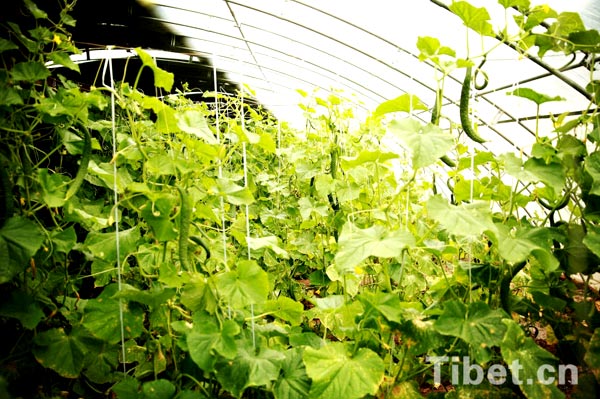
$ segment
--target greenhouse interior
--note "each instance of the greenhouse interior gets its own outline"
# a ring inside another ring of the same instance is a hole
[[[600,110],[600,3],[595,0],[416,0],[410,1],[305,0],[15,0],[3,5],[0,15],[0,313],[0,398],[220,399],[499,398],[597,398],[600,391]]]

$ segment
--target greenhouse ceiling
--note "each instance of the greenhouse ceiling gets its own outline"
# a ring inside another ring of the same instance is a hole
[[[436,98],[436,81],[440,76],[439,70],[428,60],[419,60],[418,37],[438,37],[442,46],[451,47],[459,58],[475,57],[492,48],[482,69],[490,79],[487,87],[473,95],[473,117],[479,126],[479,134],[488,142],[482,146],[499,152],[529,148],[534,139],[534,130],[549,131],[553,129],[551,116],[567,112],[577,115],[589,107],[590,95],[584,89],[590,78],[588,59],[548,53],[540,60],[535,51],[522,55],[509,45],[499,45],[497,38],[470,33],[471,52],[465,48],[467,30],[462,20],[448,9],[451,1],[429,0],[394,2],[382,0],[363,1],[229,0],[149,0],[142,2],[148,13],[141,16],[142,24],[166,30],[161,43],[148,43],[149,47],[177,51],[182,62],[201,62],[223,73],[215,84],[221,89],[231,81],[250,88],[258,100],[282,120],[302,127],[304,118],[298,104],[304,101],[297,89],[311,93],[315,88],[325,92],[336,89],[356,105],[356,115],[363,119],[381,103],[407,93],[417,95],[431,110]],[[600,27],[600,5],[592,0],[558,1],[549,4],[558,11],[577,11],[589,29]],[[447,115],[456,122],[464,68],[459,68],[446,79],[443,102]],[[552,101],[540,105],[540,118],[536,118],[536,105],[528,100],[506,94],[523,87],[562,97],[564,101]],[[492,25],[497,30],[519,13],[513,9],[506,10],[495,1],[473,1],[474,6],[485,6],[490,12]],[[430,120],[429,110],[416,116]],[[170,58],[169,53],[154,53],[158,57]],[[122,19],[113,24],[128,24]]]

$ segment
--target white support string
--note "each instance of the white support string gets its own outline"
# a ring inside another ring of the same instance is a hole
[[[251,259],[250,236],[249,211],[249,205],[245,204],[246,237],[247,245],[247,257],[249,261]],[[244,187],[248,189],[248,179],[247,156],[246,142],[242,142],[243,167],[244,183]],[[241,81],[241,109],[240,114],[242,131],[245,131],[244,92],[243,75]],[[256,350],[255,322],[254,319],[254,304],[250,303],[251,317],[251,327],[253,347]]]
[[[213,54],[213,78],[215,97],[215,109],[216,119],[215,117],[217,140],[221,146],[220,117],[220,112],[218,90],[218,84],[216,64],[215,60],[214,62],[215,57]],[[221,223],[222,229],[223,260],[226,269],[228,269],[227,250],[227,240],[226,225],[225,214],[224,199],[221,195],[220,200]],[[222,160],[219,159],[218,166],[218,178],[221,179],[223,174],[222,164]]]
[[[113,175],[114,209],[115,237],[115,244],[117,268],[117,281],[118,291],[121,292],[122,288],[122,277],[121,279],[122,270],[120,257],[120,224],[118,206],[119,202],[117,172],[118,174],[117,161],[116,113],[115,110],[115,93],[113,67],[111,50],[113,46],[108,46],[109,55],[105,60],[103,71],[103,87],[110,88],[111,98],[111,116],[112,138],[112,153]],[[126,360],[125,337],[124,321],[123,300],[119,296],[119,318],[123,367],[123,372],[126,373]],[[106,85],[104,81],[106,73],[107,67],[109,72],[110,80],[110,85]]]

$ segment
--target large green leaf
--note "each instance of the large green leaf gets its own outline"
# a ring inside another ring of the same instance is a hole
[[[495,231],[495,226],[492,220],[488,202],[481,203],[465,204],[456,206],[451,204],[439,195],[437,195],[430,198],[426,204],[427,212],[430,217],[438,222],[451,233],[463,236],[479,235],[486,231]]]
[[[220,178],[215,181],[213,186],[208,188],[208,193],[221,196],[228,202],[234,205],[249,205],[253,203],[254,199],[249,189],[238,185],[231,180],[226,178]]]
[[[33,330],[45,316],[45,315],[38,304],[32,296],[25,292],[21,291],[12,291],[10,298],[4,300],[2,304],[0,304],[0,316],[10,317],[18,319],[25,328]]]
[[[285,357],[281,364],[281,375],[275,382],[273,389],[275,399],[304,399],[309,397],[310,380],[306,372],[306,368],[303,362],[303,350],[300,348],[293,348],[288,350],[284,353]]]
[[[63,175],[58,173],[49,173],[48,169],[44,168],[37,169],[38,179],[42,192],[42,198],[48,207],[60,207],[64,205],[66,201],[65,200],[67,189],[67,185],[70,179]]]
[[[548,230],[543,228],[533,229],[520,228],[513,231],[508,227],[501,224],[497,224],[498,250],[499,255],[507,261],[514,264],[527,260],[529,256],[534,256],[539,262],[542,267],[548,272],[556,270],[559,265],[559,261],[554,257],[552,249],[552,239]]]
[[[208,125],[204,114],[198,109],[186,109],[188,110],[176,111],[175,116],[178,122],[178,127],[185,132],[193,135],[205,141],[210,144],[219,144],[217,139]]]
[[[402,112],[409,113],[418,110],[427,110],[427,106],[415,95],[407,94],[403,94],[395,99],[385,101],[378,106],[372,116],[378,117],[382,116],[388,113],[395,112]]]
[[[360,265],[364,260],[371,256],[376,256],[386,258],[391,258],[399,256],[405,248],[415,245],[415,239],[409,232],[401,230],[390,230],[380,225],[374,225],[365,229],[360,229],[349,222],[344,225],[339,238],[339,249],[335,257],[336,268],[340,274],[354,272],[356,266]]]
[[[285,296],[281,295],[275,300],[270,300],[266,302],[260,311],[262,313],[267,313],[279,318],[290,323],[292,325],[300,325],[303,319],[304,305],[299,302]]]
[[[348,337],[352,337],[359,329],[359,325],[356,322],[356,318],[362,314],[364,309],[361,303],[357,301],[346,303],[344,296],[338,295],[330,295],[323,298],[315,298],[311,301],[316,305],[306,313],[309,319],[319,319],[321,324],[335,335],[338,339],[342,340]]]
[[[396,120],[391,121],[389,125],[389,130],[395,138],[401,141],[403,145],[411,151],[412,155],[412,167],[416,169],[433,164],[441,157],[451,150],[454,145],[454,141],[451,135],[445,132],[438,126],[431,124],[424,125],[414,118],[407,118],[398,121]]]
[[[187,333],[186,340],[190,355],[193,361],[203,370],[207,372],[213,371],[216,363],[219,358],[232,359],[237,355],[237,345],[234,338],[240,333],[240,328],[238,324],[231,320],[225,320],[220,328],[215,318],[205,313],[198,313],[194,316],[193,325],[193,329]]]
[[[280,377],[281,364],[285,357],[281,352],[270,349],[262,349],[256,354],[252,347],[250,342],[244,341],[245,345],[239,345],[238,356],[231,360],[225,360],[218,363],[216,367],[217,371],[216,376],[223,388],[232,394],[235,398],[240,398],[244,392],[246,388],[270,385],[274,381]]]
[[[560,193],[563,189],[565,184],[565,174],[561,164],[557,162],[553,162],[546,164],[543,159],[531,158],[524,163],[515,155],[510,152],[501,156],[505,163],[505,169],[507,173],[525,183],[532,183],[543,182],[548,188],[553,189],[556,193]]]
[[[506,333],[500,345],[502,356],[511,371],[513,382],[517,383],[526,397],[531,399],[544,398],[555,399],[564,398],[564,394],[557,388],[556,383],[552,384],[545,383],[539,380],[539,372],[544,367],[552,367],[556,370],[556,359],[551,353],[541,348],[531,337],[526,336],[521,326],[511,319],[502,320]]]
[[[112,298],[118,291],[118,285],[112,284],[105,287],[102,293],[97,298],[88,300],[84,312],[82,324],[94,336],[110,343],[117,343],[121,338],[121,329],[122,327],[126,338],[134,338],[140,336],[143,331],[144,312],[138,306]],[[120,314],[122,310],[122,321]]]
[[[482,7],[476,7],[465,1],[455,1],[448,7],[452,12],[462,19],[464,24],[476,32],[486,36],[494,36],[493,28],[489,21],[490,21],[490,16],[486,8]]]
[[[13,67],[11,71],[13,79],[17,81],[21,81],[34,82],[38,81],[43,80],[50,76],[50,72],[43,63],[34,61],[27,61],[18,63]]]
[[[153,57],[139,47],[135,49],[137,54],[142,62],[144,66],[149,67],[153,71],[154,75],[154,83],[157,88],[162,88],[169,92],[170,92],[174,83],[174,74],[166,71],[158,67]]]
[[[389,152],[382,152],[378,150],[370,151],[372,150],[362,150],[357,156],[353,157],[343,157],[341,161],[342,166],[344,169],[348,169],[354,167],[367,163],[379,163],[384,162],[388,160],[398,158],[398,154],[393,153]]]
[[[565,101],[565,98],[558,96],[549,96],[529,88],[518,88],[510,92],[507,92],[507,95],[512,95],[528,99],[538,105],[540,105],[546,102],[559,101]]]
[[[596,151],[586,156],[584,163],[584,169],[589,175],[592,179],[592,183],[588,194],[598,195],[600,196],[600,151]]]
[[[314,399],[328,399],[332,398],[357,399],[369,395],[374,395],[383,381],[385,367],[381,358],[374,352],[367,348],[361,348],[353,355],[349,354],[344,344],[340,342],[332,342],[316,350],[310,347],[306,348],[303,357],[307,373],[312,381],[309,398]]]
[[[164,379],[160,379],[146,382],[142,385],[142,390],[144,399],[170,399],[174,397],[176,392],[176,387],[171,381]]]
[[[0,229],[0,284],[9,282],[13,277],[22,272],[29,266],[31,257],[36,253],[43,243],[44,237],[36,224],[29,220],[21,217],[16,216],[8,219]]]
[[[267,298],[269,290],[269,279],[267,274],[255,261],[249,260],[243,260],[237,263],[236,269],[215,276],[216,287],[221,297],[225,299],[230,305],[236,308],[242,308],[252,304],[264,303]]]
[[[473,348],[475,355],[475,360],[485,362],[489,360],[489,351],[492,346],[500,346],[506,330],[506,326],[501,321],[508,316],[502,310],[493,310],[486,303],[479,301],[473,302],[466,305],[458,300],[453,300],[445,303],[443,312],[435,322],[434,327],[439,333],[461,338]]]
[[[281,244],[279,238],[276,236],[267,236],[263,237],[248,237],[246,240],[249,247],[253,250],[258,250],[263,248],[267,248],[271,249],[274,253],[283,258],[287,259],[289,256],[287,251],[280,246]]]
[[[364,305],[364,312],[363,319],[373,318],[377,320],[382,317],[389,322],[402,323],[402,312],[400,300],[398,295],[392,293],[376,292],[371,292],[367,291],[357,296],[357,299]]]
[[[172,240],[178,237],[178,234],[171,219],[171,213],[175,206],[175,202],[174,198],[167,196],[160,196],[154,201],[149,201],[141,207],[141,214],[151,228],[157,241],[167,241]]]
[[[136,252],[141,239],[141,231],[139,225],[130,229],[119,231],[118,237],[119,243],[117,247],[117,235],[115,232],[105,233],[101,233],[93,231],[89,233],[83,245],[84,250],[91,254],[93,259],[92,266],[92,272],[97,274],[95,284],[97,286],[103,286],[110,282],[111,277],[116,275],[117,249],[119,249],[120,257],[120,261],[123,262],[125,258]]]
[[[68,334],[61,328],[57,329],[51,329],[38,334],[34,340],[33,354],[38,362],[42,365],[55,371],[60,375],[67,378],[77,378],[83,369],[85,356],[89,349],[85,344],[86,334],[80,329],[75,328]]]

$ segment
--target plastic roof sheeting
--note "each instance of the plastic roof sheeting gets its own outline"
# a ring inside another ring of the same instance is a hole
[[[409,1],[301,0],[153,0],[151,4],[156,19],[165,24],[177,34],[185,37],[186,50],[209,58],[216,68],[227,72],[230,79],[247,85],[255,91],[257,98],[280,118],[298,126],[303,124],[304,118],[297,104],[303,101],[296,88],[311,92],[315,87],[323,90],[340,89],[356,104],[357,115],[364,116],[382,102],[405,93],[415,94],[431,107],[435,99],[436,69],[419,60],[416,45],[418,36],[438,37],[443,44],[456,50],[459,57],[466,57],[465,40],[467,32],[460,19],[444,8],[445,2],[427,0]],[[481,136],[493,142],[494,151],[500,152],[528,148],[534,139],[536,109],[532,102],[505,94],[519,87],[528,87],[541,92],[564,97],[567,101],[543,103],[539,112],[546,115],[585,110],[589,103],[582,90],[589,78],[589,71],[583,67],[557,73],[557,69],[570,63],[564,56],[546,56],[541,64],[522,56],[508,46],[500,45],[488,59],[484,68],[490,78],[489,86],[475,97],[475,120],[479,121]],[[444,114],[458,121],[458,101],[464,68],[452,75],[445,88]],[[589,28],[596,28],[600,20],[600,13],[592,0],[569,1],[570,10],[580,12]],[[500,15],[500,20],[492,22],[498,27],[504,20],[504,10],[494,1],[471,1],[475,5],[488,7],[493,17]],[[488,49],[499,43],[492,38],[482,39],[477,35],[470,35],[471,48]],[[542,117],[538,122],[542,132],[552,128],[551,119]],[[428,120],[430,114],[424,113],[421,119]]]

